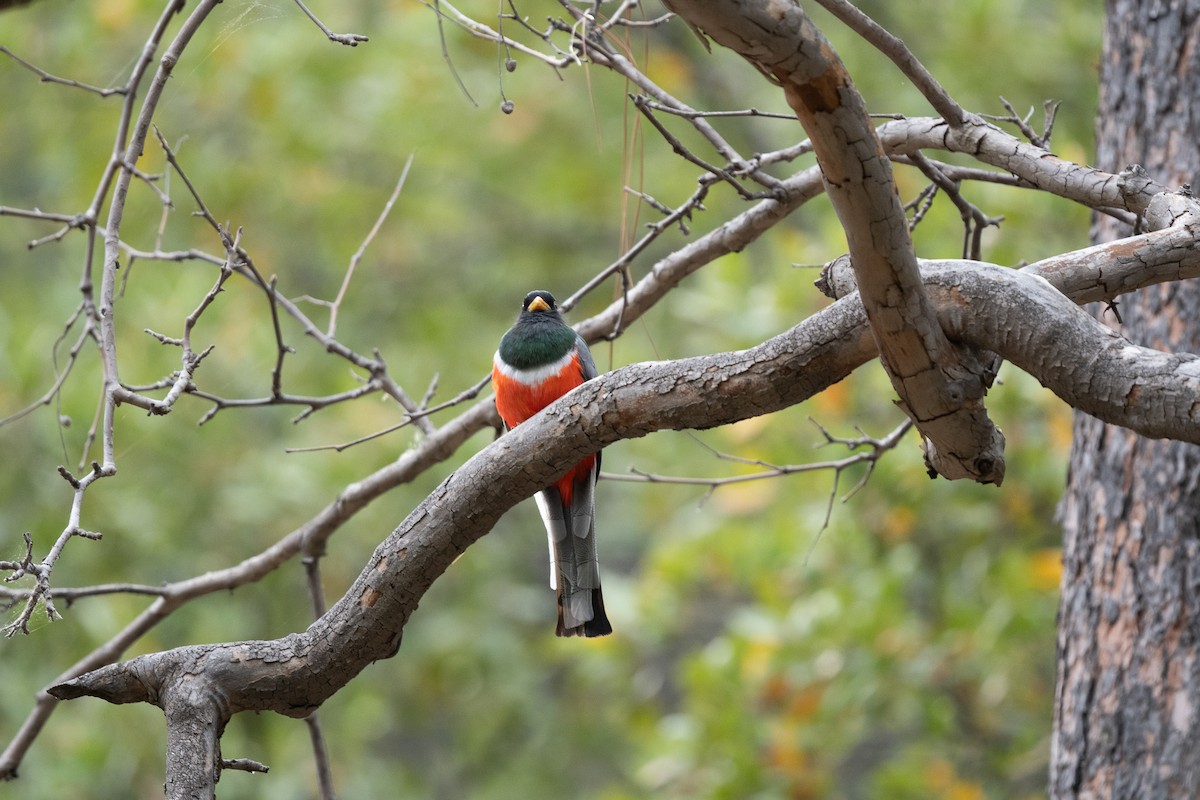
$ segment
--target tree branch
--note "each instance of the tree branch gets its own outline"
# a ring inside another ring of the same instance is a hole
[[[222,765],[220,741],[231,712],[218,691],[213,691],[204,675],[184,672],[175,680],[163,684],[161,697],[157,700],[165,714],[167,726],[167,743],[165,797],[169,800],[213,800]]]
[[[448,566],[451,557],[491,528],[487,520],[477,520],[459,497],[472,488],[460,481],[437,493],[440,503],[423,503],[424,517],[407,519],[395,535],[388,560],[372,560],[371,568],[386,574],[343,598],[341,617],[325,614],[314,628],[327,636],[321,643],[308,633],[273,642],[220,645],[210,648],[147,656],[128,697],[159,702],[167,713],[171,743],[183,752],[204,754],[194,775],[187,772],[188,765],[172,762],[170,779],[180,792],[201,792],[223,762],[214,738],[233,711],[222,705],[205,705],[235,686],[239,701],[299,716],[313,705],[320,692],[307,696],[307,686],[295,686],[289,696],[260,696],[244,684],[261,667],[282,693],[289,677],[282,665],[314,665],[330,684],[330,693],[349,680],[332,665],[345,655],[339,640],[347,630],[334,624],[371,629],[379,622],[370,609],[395,594],[403,608],[414,608],[425,588]],[[997,276],[972,264],[967,276],[951,272],[929,289],[946,332],[965,341],[1001,342],[1055,390],[1076,397],[1082,408],[1100,392],[1097,414],[1129,414],[1143,430],[1187,438],[1194,435],[1195,361],[1185,356],[1165,356],[1134,348],[1116,337],[1079,327],[1078,320],[1063,310],[1063,301],[1039,283]],[[684,403],[702,396],[708,425],[721,424],[711,407],[751,400],[738,414],[762,413],[791,403],[805,380],[821,388],[875,355],[865,316],[855,317],[854,303],[839,303],[807,322],[812,341],[797,340],[790,332],[755,349],[760,359],[740,372],[724,359],[745,354],[728,354],[655,366],[677,371],[672,379],[662,373],[658,391],[632,388],[647,378],[646,364],[629,368],[616,383],[593,386],[594,391],[612,390],[613,407],[581,420],[588,433],[572,433],[574,452],[595,448],[610,425],[624,425],[615,438],[645,434],[666,411],[654,403],[660,390]],[[120,657],[126,648],[189,599],[256,580],[296,553],[315,553],[340,525],[373,498],[453,454],[469,435],[496,422],[490,399],[475,405],[437,431],[429,423],[424,401],[415,407],[388,376],[382,358],[366,359],[335,342],[332,329],[324,336],[248,261],[240,267],[243,252],[236,242],[223,263],[260,286],[268,298],[280,350],[272,386],[272,401],[286,397],[278,383],[284,345],[278,322],[280,308],[291,314],[326,348],[371,371],[371,382],[378,381],[409,410],[404,424],[422,419],[430,434],[393,465],[349,486],[315,518],[267,550],[235,566],[162,587],[152,605],[116,637],[69,669],[56,683]],[[917,160],[921,148],[964,151],[1007,170],[1029,184],[1099,207],[1128,208],[1140,213],[1149,206],[1146,176],[1114,176],[1062,161],[1015,138],[975,119],[953,130],[939,120],[892,120],[877,129],[889,158]],[[699,161],[712,174],[746,175],[769,187],[771,196],[709,234],[659,261],[643,279],[601,314],[579,326],[589,340],[616,335],[688,275],[723,254],[740,250],[793,210],[822,191],[820,174],[813,168],[781,182],[757,170],[767,159],[742,159],[713,128],[697,128],[729,165]],[[1164,281],[1187,272],[1191,267],[1155,261],[1161,254],[1181,253],[1188,258],[1196,236],[1173,229],[1159,238],[1141,240],[1123,256],[1111,251],[1095,255],[1127,265],[1104,272],[1100,288],[1086,287],[1101,296],[1130,288],[1139,281],[1138,266],[1160,271],[1146,277]],[[627,77],[683,117],[702,120],[709,115],[686,107],[653,85],[622,56],[598,45],[587,33],[607,30],[634,3],[622,2],[608,24],[581,23],[586,40],[572,40],[584,49],[559,52],[560,66],[580,62],[577,52]],[[124,152],[135,91],[128,92],[113,158],[98,189],[93,208],[97,209],[117,171],[121,204],[133,177],[142,177]],[[513,484],[499,471],[508,456],[472,472],[477,482],[500,481],[512,491],[525,492],[542,473],[558,469],[543,459],[566,463],[576,457],[553,452],[522,456],[533,459],[521,484]],[[15,774],[16,765],[57,701],[40,693],[36,707],[0,761],[0,776]],[[96,231],[117,239],[115,227],[97,228],[93,209],[89,215],[35,215],[66,225],[57,237],[76,227],[88,229],[89,243],[81,289],[90,310],[91,252]],[[1096,361],[1085,370],[1058,379],[1065,345],[1096,348]],[[797,359],[810,358],[801,369],[786,367],[793,394],[783,395],[785,386],[762,386],[763,375]],[[394,639],[377,639],[364,632],[360,641],[377,647],[374,659],[392,654],[407,615],[394,627]],[[573,297],[572,301],[616,272],[622,274],[641,249],[636,246]],[[171,4],[137,68],[148,66],[167,19],[183,5]],[[208,722],[208,732],[174,725],[172,717],[182,711]],[[998,331],[977,320],[994,306],[1009,327]],[[156,403],[121,383],[114,396],[122,401]],[[1061,275],[1087,284],[1067,255],[1057,264]],[[808,150],[807,142],[768,157],[784,162]],[[1052,329],[1026,340],[1003,341],[1003,335],[1019,335],[1045,324]],[[412,553],[423,571],[393,573]],[[578,406],[569,412],[554,411],[569,434]],[[690,204],[659,224],[661,230],[690,214]],[[117,665],[110,674],[119,681],[129,677],[129,665]],[[703,416],[697,413],[669,424],[688,427]],[[104,278],[115,277],[116,262],[106,258]],[[111,440],[111,416],[106,414],[103,430],[107,446]],[[77,493],[92,473],[78,479],[66,474]],[[221,263],[190,250],[176,255]],[[833,348],[823,362],[816,352],[827,346]],[[281,657],[276,666],[253,659]],[[157,241],[152,257],[167,257]],[[116,239],[123,252],[133,257],[135,251]],[[520,440],[509,438],[504,447],[521,447]],[[498,517],[503,511],[485,507],[484,513]],[[658,234],[653,230],[639,245],[644,246]],[[183,391],[184,380],[166,384]],[[180,668],[167,675],[167,663]],[[422,555],[411,548],[432,550]],[[1171,395],[1171,385],[1183,386]],[[440,516],[450,513],[453,524]]]
[[[970,119],[962,125],[952,127],[942,120],[933,118],[909,118],[886,122],[877,129],[885,149],[894,156],[905,155],[925,148],[968,154],[982,162],[1005,170],[1025,180],[1032,187],[1097,208],[1120,208],[1139,214],[1145,210],[1153,196],[1170,188],[1147,177],[1144,170],[1131,168],[1117,175],[1067,161],[1043,149],[1020,139],[986,122]]]
[[[5,55],[24,68],[36,74],[43,83],[53,83],[79,89],[96,94],[103,98],[112,95],[126,95],[129,91],[128,86],[109,88],[102,88],[70,79],[61,78],[51,74],[17,56],[7,47],[0,44],[0,53]],[[1,9],[4,4],[0,4]]]
[[[889,58],[924,96],[933,108],[953,127],[967,120],[967,114],[949,95],[941,85],[916,57],[901,39],[892,34],[847,0],[816,0],[819,4]]]
[[[407,620],[428,588],[468,546],[487,533],[504,512],[545,485],[581,457],[621,440],[660,430],[711,427],[779,410],[813,396],[874,356],[872,341],[862,305],[848,296],[785,333],[749,350],[624,367],[588,382],[474,456],[442,482],[377,549],[350,590],[306,631],[275,640],[185,647],[105,667],[49,689],[62,700],[91,694],[115,702],[149,702],[160,705],[180,681],[201,679],[228,704],[229,713],[269,710],[304,718],[372,661],[395,655]],[[958,269],[931,295],[946,331],[971,345],[995,351],[1027,371],[1068,402],[1117,423],[1127,422],[1144,434],[1200,442],[1200,357],[1166,354],[1134,346],[1071,304],[1043,279],[1001,268]],[[1092,354],[1084,365],[1071,366],[1081,352]]]
[[[862,300],[885,368],[905,410],[925,438],[926,461],[930,469],[949,478],[969,478],[984,483],[1001,483],[1004,477],[1003,434],[990,422],[983,401],[989,378],[988,365],[974,354],[953,347],[936,324],[929,300],[925,297],[903,209],[894,184],[890,166],[863,101],[835,51],[797,4],[734,0],[722,3],[669,0],[666,5],[719,43],[739,53],[769,79],[781,86],[785,97],[809,135],[825,180],[826,190],[845,230]]]
[[[296,4],[302,11],[321,31],[330,41],[352,47],[356,47],[360,43],[370,41],[368,36],[360,34],[344,34],[336,33],[322,22],[305,4],[302,0],[295,0]]]

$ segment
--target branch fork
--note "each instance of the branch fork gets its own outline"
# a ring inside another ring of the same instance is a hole
[[[952,345],[937,325],[931,304],[924,291],[903,208],[896,189],[889,162],[860,94],[831,45],[796,3],[739,1],[719,3],[671,0],[666,5],[717,42],[740,54],[783,90],[786,99],[810,137],[832,203],[845,229],[861,298],[884,367],[900,398],[899,404],[924,437],[926,462],[932,474],[998,484],[1004,478],[1004,436],[988,417],[983,401],[990,380],[986,362]]]

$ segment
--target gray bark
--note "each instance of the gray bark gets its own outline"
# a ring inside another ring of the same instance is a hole
[[[303,719],[371,663],[396,654],[405,624],[429,587],[468,546],[487,533],[505,511],[543,487],[585,455],[621,439],[639,437],[656,430],[710,427],[780,410],[815,395],[877,355],[863,306],[852,294],[781,335],[749,350],[625,367],[591,380],[477,454],[449,477],[382,542],[349,592],[306,630],[280,639],[184,647],[104,667],[49,689],[59,700],[92,695],[115,703],[146,702],[161,706],[167,716],[171,797],[193,797],[215,780],[216,740],[232,713],[268,710]],[[1129,344],[1081,311],[1044,279],[1000,268],[973,266],[945,271],[931,295],[942,327],[953,338],[996,353],[1026,369],[1070,402],[1094,402],[1098,387],[1130,381],[1149,388],[1131,401],[1123,390],[1108,400],[1107,412],[1120,419],[1172,421],[1180,434],[1200,442],[1200,423],[1182,423],[1170,403],[1197,404],[1200,393],[1200,358],[1165,355]],[[1065,368],[1080,351],[1094,354],[1085,374]]]
[[[1064,533],[1064,569],[1058,640],[1059,669],[1050,781],[1052,797],[1176,798],[1200,796],[1200,514],[1200,448],[1178,442],[1149,440],[1077,413],[1067,492],[1061,510]],[[1110,0],[1102,65],[1097,162],[1102,169],[1140,163],[1158,180],[1178,184],[1193,181],[1200,163],[1194,119],[1200,111],[1200,22],[1196,2],[1173,0],[1148,5],[1130,0]],[[1099,317],[1141,343],[1172,352],[1200,350],[1200,287],[1188,281],[1143,290],[1119,305],[1122,325],[1110,310]],[[1129,234],[1129,229],[1106,218],[1098,218],[1093,237],[1099,243]]]

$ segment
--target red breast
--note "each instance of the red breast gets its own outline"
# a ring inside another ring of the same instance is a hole
[[[554,401],[583,383],[583,370],[577,353],[573,352],[571,357],[558,372],[535,383],[522,382],[519,373],[511,375],[494,366],[492,374],[492,380],[497,410],[502,419],[510,429],[525,421]],[[595,456],[588,456],[564,475],[556,484],[561,494],[564,504],[569,505],[573,494],[573,480],[591,469],[595,461]]]
[[[507,426],[512,428],[529,418],[560,397],[583,383],[582,369],[577,352],[571,357],[558,372],[535,383],[527,383],[521,380],[518,372],[514,377],[493,367],[492,381],[496,397],[497,410]]]

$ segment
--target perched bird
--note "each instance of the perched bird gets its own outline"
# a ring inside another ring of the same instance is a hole
[[[532,291],[524,298],[522,310],[514,326],[503,335],[493,361],[492,379],[498,412],[507,429],[511,430],[566,393],[599,374],[584,340],[564,321],[550,292]],[[594,490],[600,466],[599,453],[586,457],[535,497],[548,534],[550,552],[551,586],[556,591],[558,607],[557,635],[596,637],[612,633],[603,605],[594,527]]]

